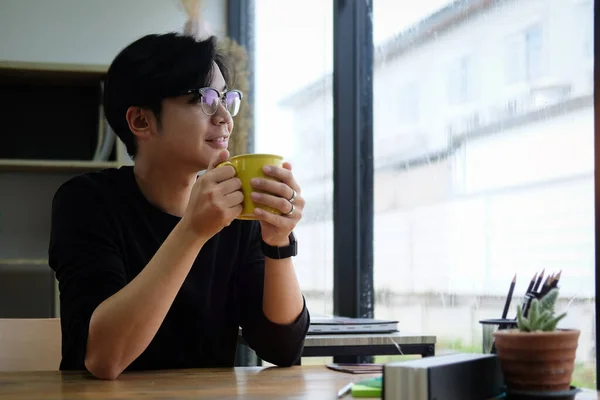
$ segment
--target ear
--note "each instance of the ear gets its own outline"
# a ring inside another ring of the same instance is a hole
[[[128,108],[126,114],[126,118],[129,128],[134,135],[139,139],[146,139],[150,137],[152,133],[152,114],[149,110],[138,107],[133,106]]]

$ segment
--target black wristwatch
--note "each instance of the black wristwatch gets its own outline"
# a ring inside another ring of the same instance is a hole
[[[292,257],[297,255],[298,251],[297,245],[297,241],[293,232],[289,235],[290,244],[282,247],[271,246],[266,243],[262,240],[262,251],[265,256],[272,259],[283,259]]]

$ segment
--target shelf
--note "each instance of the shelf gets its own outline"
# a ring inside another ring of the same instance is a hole
[[[66,72],[70,73],[75,72],[100,73],[106,73],[108,69],[108,65],[87,64],[65,63],[26,62],[16,61],[8,61],[0,60],[0,69],[39,71],[56,72]]]
[[[20,258],[14,259],[4,259],[0,258],[0,266],[7,265],[13,266],[18,265],[44,265],[44,266],[48,265],[48,260],[46,259],[24,259]]]
[[[8,272],[13,273],[18,272],[22,273],[27,272],[31,272],[38,273],[42,271],[46,273],[51,273],[48,263],[48,259],[23,259],[17,258],[15,259],[0,259],[0,273],[4,274]]]
[[[0,159],[0,172],[79,172],[96,171],[111,168],[117,168],[121,166],[121,164],[115,161],[70,161],[48,160],[20,160]]]
[[[75,81],[96,81],[102,78],[106,73],[109,67],[105,65],[83,64],[51,63],[17,62],[19,61],[4,61],[0,60],[0,76],[5,80],[13,83],[20,78],[25,78],[29,81],[33,80]]]

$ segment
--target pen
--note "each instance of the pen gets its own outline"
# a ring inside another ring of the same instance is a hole
[[[351,389],[352,389],[353,383],[351,382],[339,390],[337,394],[337,398],[341,398],[350,393]]]

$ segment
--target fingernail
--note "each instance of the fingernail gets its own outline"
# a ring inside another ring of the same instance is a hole
[[[257,200],[260,198],[260,194],[256,192],[252,192],[251,195],[252,199]]]
[[[264,165],[263,170],[265,173],[270,173],[272,169],[270,166],[265,166]]]
[[[260,180],[258,178],[254,178],[251,180],[251,184],[257,186],[260,184]]]
[[[259,208],[255,208],[254,211],[254,212],[256,215],[260,215],[264,212]]]

